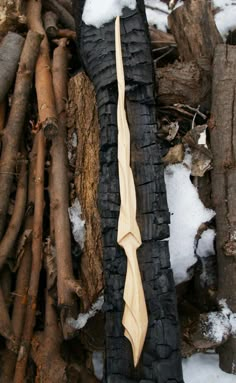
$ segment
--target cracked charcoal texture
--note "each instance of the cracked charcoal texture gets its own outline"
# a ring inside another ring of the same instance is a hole
[[[117,231],[120,200],[119,191],[117,155],[117,87],[115,57],[115,43],[114,20],[98,29],[84,24],[81,19],[83,1],[74,2],[75,16],[79,41],[79,55],[85,70],[95,86],[100,124],[100,173],[98,201],[102,223],[103,245],[103,262],[105,282],[105,306],[106,362],[104,383],[183,383],[181,361],[178,323],[174,282],[169,260],[168,242],[163,240],[169,236],[169,217],[164,180],[164,169],[161,160],[162,150],[157,138],[157,130],[156,109],[154,93],[154,73],[143,1],[138,0],[136,10],[124,9],[121,21],[121,35],[126,87],[126,108],[131,137],[131,166],[133,171],[137,196],[137,218],[141,233],[143,243],[137,254],[143,282],[149,318],[148,330],[142,354],[138,366],[134,369],[131,347],[124,335],[122,320],[124,306],[123,293],[126,270],[126,257],[123,250],[117,244]]]

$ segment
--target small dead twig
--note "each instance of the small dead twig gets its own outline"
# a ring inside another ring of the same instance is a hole
[[[12,183],[13,181],[17,157],[16,157],[18,150],[24,122],[25,114],[29,97],[33,73],[42,37],[39,33],[29,31],[25,43],[22,53],[18,70],[11,109],[7,125],[4,130],[4,134],[2,138],[2,151],[0,167],[0,240],[4,233],[5,226]]]
[[[179,104],[174,104],[175,107],[179,108],[183,108],[187,109],[196,113],[204,119],[207,119],[207,116],[201,112],[200,112],[199,108],[200,110],[200,105],[198,108],[194,108],[186,104],[181,104],[177,103]]]

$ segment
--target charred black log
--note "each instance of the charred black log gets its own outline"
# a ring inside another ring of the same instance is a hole
[[[124,305],[123,292],[126,269],[126,258],[124,252],[117,244],[117,230],[120,200],[119,191],[117,156],[117,84],[115,59],[114,20],[98,29],[84,24],[81,19],[82,5],[75,1],[75,12],[79,39],[80,55],[85,68],[95,87],[100,121],[100,178],[98,195],[103,232],[103,254],[105,281],[105,301],[106,363],[105,380],[109,383],[147,382],[152,383],[183,382],[179,344],[179,333],[174,282],[169,260],[168,242],[163,240],[169,236],[169,213],[167,207],[163,165],[161,161],[162,152],[160,144],[156,139],[157,129],[156,110],[154,94],[154,75],[148,31],[146,22],[143,0],[137,0],[137,10],[125,9],[121,21],[122,46],[126,84],[127,114],[131,135],[131,162],[137,191],[137,217],[142,236],[143,244],[138,253],[149,317],[149,326],[143,352],[138,367],[134,369],[130,344],[124,336],[124,330],[121,323]]]

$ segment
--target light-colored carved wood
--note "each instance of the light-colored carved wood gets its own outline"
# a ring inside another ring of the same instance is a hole
[[[141,354],[147,330],[148,320],[146,305],[136,251],[141,245],[141,237],[138,225],[136,219],[136,195],[133,175],[130,165],[130,134],[125,111],[125,82],[121,47],[120,28],[120,18],[117,16],[115,24],[116,65],[117,74],[118,90],[117,122],[118,126],[118,164],[119,172],[120,194],[121,201],[118,225],[118,234],[117,241],[120,246],[124,248],[127,258],[127,269],[124,294],[125,307],[122,322],[125,328],[125,335],[129,340],[132,346],[134,365],[137,365]]]

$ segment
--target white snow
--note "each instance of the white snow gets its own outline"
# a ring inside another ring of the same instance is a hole
[[[194,355],[187,359],[183,359],[183,369],[184,379],[185,383],[236,383],[236,375],[228,374],[222,371],[219,367],[219,356],[215,354],[204,354],[200,353]]]
[[[206,336],[210,339],[216,342],[222,342],[222,341],[227,339],[228,334],[231,332],[232,328],[229,317],[225,315],[221,312],[212,312],[208,314],[207,329],[205,332]]]
[[[204,222],[210,221],[215,214],[214,210],[206,209],[200,200],[196,189],[190,179],[190,169],[189,164],[192,157],[187,154],[183,163],[180,164],[170,165],[165,169],[165,180],[167,191],[167,199],[171,217],[169,246],[171,263],[176,284],[178,284],[189,279],[188,269],[197,261],[194,251],[195,236],[200,225]],[[205,251],[211,251],[212,245],[207,242],[213,240],[215,236],[211,233],[204,234],[199,251],[206,256]]]
[[[91,307],[91,308],[87,313],[83,313],[79,314],[77,319],[72,318],[68,318],[68,324],[76,329],[80,329],[84,327],[89,319],[95,316],[98,311],[100,311],[103,305],[104,301],[104,297],[102,294],[97,300]]]
[[[71,207],[68,208],[69,217],[72,224],[72,230],[75,241],[80,245],[81,249],[85,248],[84,247],[85,237],[85,220],[82,220],[82,212],[80,203],[78,199],[79,198],[76,198]]]
[[[199,257],[207,257],[215,254],[214,244],[214,240],[216,235],[215,231],[212,229],[208,229],[201,234],[201,238],[199,239],[197,248],[196,252]]]
[[[214,6],[216,7],[220,7],[221,9],[215,16],[215,21],[218,29],[224,39],[226,37],[229,30],[232,30],[236,28],[236,19],[235,15],[236,11],[236,1],[234,0],[214,0]]]
[[[170,12],[168,8],[168,5],[164,3],[159,0],[145,0],[146,10],[147,22],[148,20],[149,25],[153,25],[157,27],[157,29],[159,29],[165,32],[167,31],[167,19],[168,15]],[[153,7],[151,8],[156,8],[155,10],[153,9],[148,8],[148,6]]]
[[[92,354],[92,360],[94,371],[95,376],[100,380],[102,380],[103,376],[104,366],[104,353],[101,351],[94,351]]]
[[[86,0],[82,17],[83,21],[88,25],[92,25],[98,28],[115,18],[117,16],[122,16],[122,10],[125,6],[133,10],[136,6],[136,0]]]

